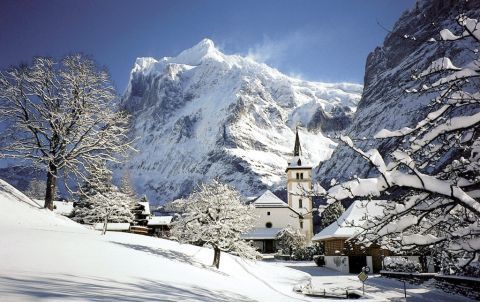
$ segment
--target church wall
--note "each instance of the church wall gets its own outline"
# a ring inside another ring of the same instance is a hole
[[[272,223],[272,228],[284,228],[289,225],[296,229],[300,229],[300,225],[298,217],[295,213],[288,208],[262,208],[258,207],[260,208],[255,208],[255,213],[258,217],[256,221],[255,228],[265,228],[267,222]],[[270,215],[266,214],[270,211]]]

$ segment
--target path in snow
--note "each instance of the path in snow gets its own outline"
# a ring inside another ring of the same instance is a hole
[[[361,292],[362,288],[362,284],[359,280],[356,275],[342,273],[328,268],[316,266],[313,262],[271,262],[279,265],[284,266],[308,273],[312,276],[312,287],[318,291],[334,291],[345,292],[346,288],[350,291],[357,290]],[[378,275],[369,275],[368,279],[365,283],[365,289],[366,295],[370,296],[374,301],[405,301],[403,287],[403,282],[393,279],[385,278]],[[426,283],[422,285],[416,285],[407,283],[407,301],[417,301],[419,302],[434,301],[438,302],[443,301],[459,302],[474,301],[463,296],[450,294],[436,288],[430,286]]]

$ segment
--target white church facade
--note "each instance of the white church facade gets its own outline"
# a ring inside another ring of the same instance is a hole
[[[313,226],[312,211],[313,205],[311,197],[306,197],[306,192],[311,191],[312,185],[312,168],[306,164],[302,158],[299,135],[297,130],[293,157],[288,163],[286,170],[287,186],[287,194],[288,198],[287,202],[283,201],[268,190],[253,202],[257,219],[253,230],[243,235],[244,240],[252,240],[257,249],[263,253],[273,253],[277,251],[276,246],[276,241],[277,235],[280,231],[288,226],[301,231],[305,236],[308,243],[313,236]]]

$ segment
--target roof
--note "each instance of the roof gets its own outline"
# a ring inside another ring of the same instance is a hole
[[[142,205],[144,207],[144,211],[142,211],[142,214],[146,215],[150,215],[151,213],[150,209],[149,202],[138,202],[138,204]]]
[[[170,225],[172,221],[173,217],[174,216],[154,216],[149,219],[147,224],[150,226],[163,225]]]
[[[125,231],[129,230],[130,226],[130,223],[108,223],[107,226],[107,230],[110,231]],[[103,223],[95,223],[94,225],[94,229],[97,230],[102,230],[103,228]]]
[[[241,234],[241,239],[252,240],[275,239],[280,231],[283,230],[280,228],[256,228],[242,235]]]
[[[385,201],[367,201],[355,200],[350,206],[335,222],[331,224],[315,235],[312,239],[312,241],[319,241],[328,239],[339,238],[347,239],[351,237],[362,230],[360,226],[366,222],[369,218],[383,215],[383,207],[380,205]]]
[[[256,200],[252,203],[255,207],[264,208],[273,208],[284,207],[288,207],[288,204],[283,201],[271,192],[271,191],[267,190]]]
[[[295,156],[289,160],[288,163],[287,170],[290,169],[311,169],[312,167],[306,163],[305,159],[304,159],[299,156]]]

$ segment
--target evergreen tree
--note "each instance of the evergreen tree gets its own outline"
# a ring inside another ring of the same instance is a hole
[[[322,230],[325,228],[336,221],[345,211],[345,209],[342,204],[338,201],[336,201],[326,207],[324,211],[321,214],[321,222],[320,226]]]

